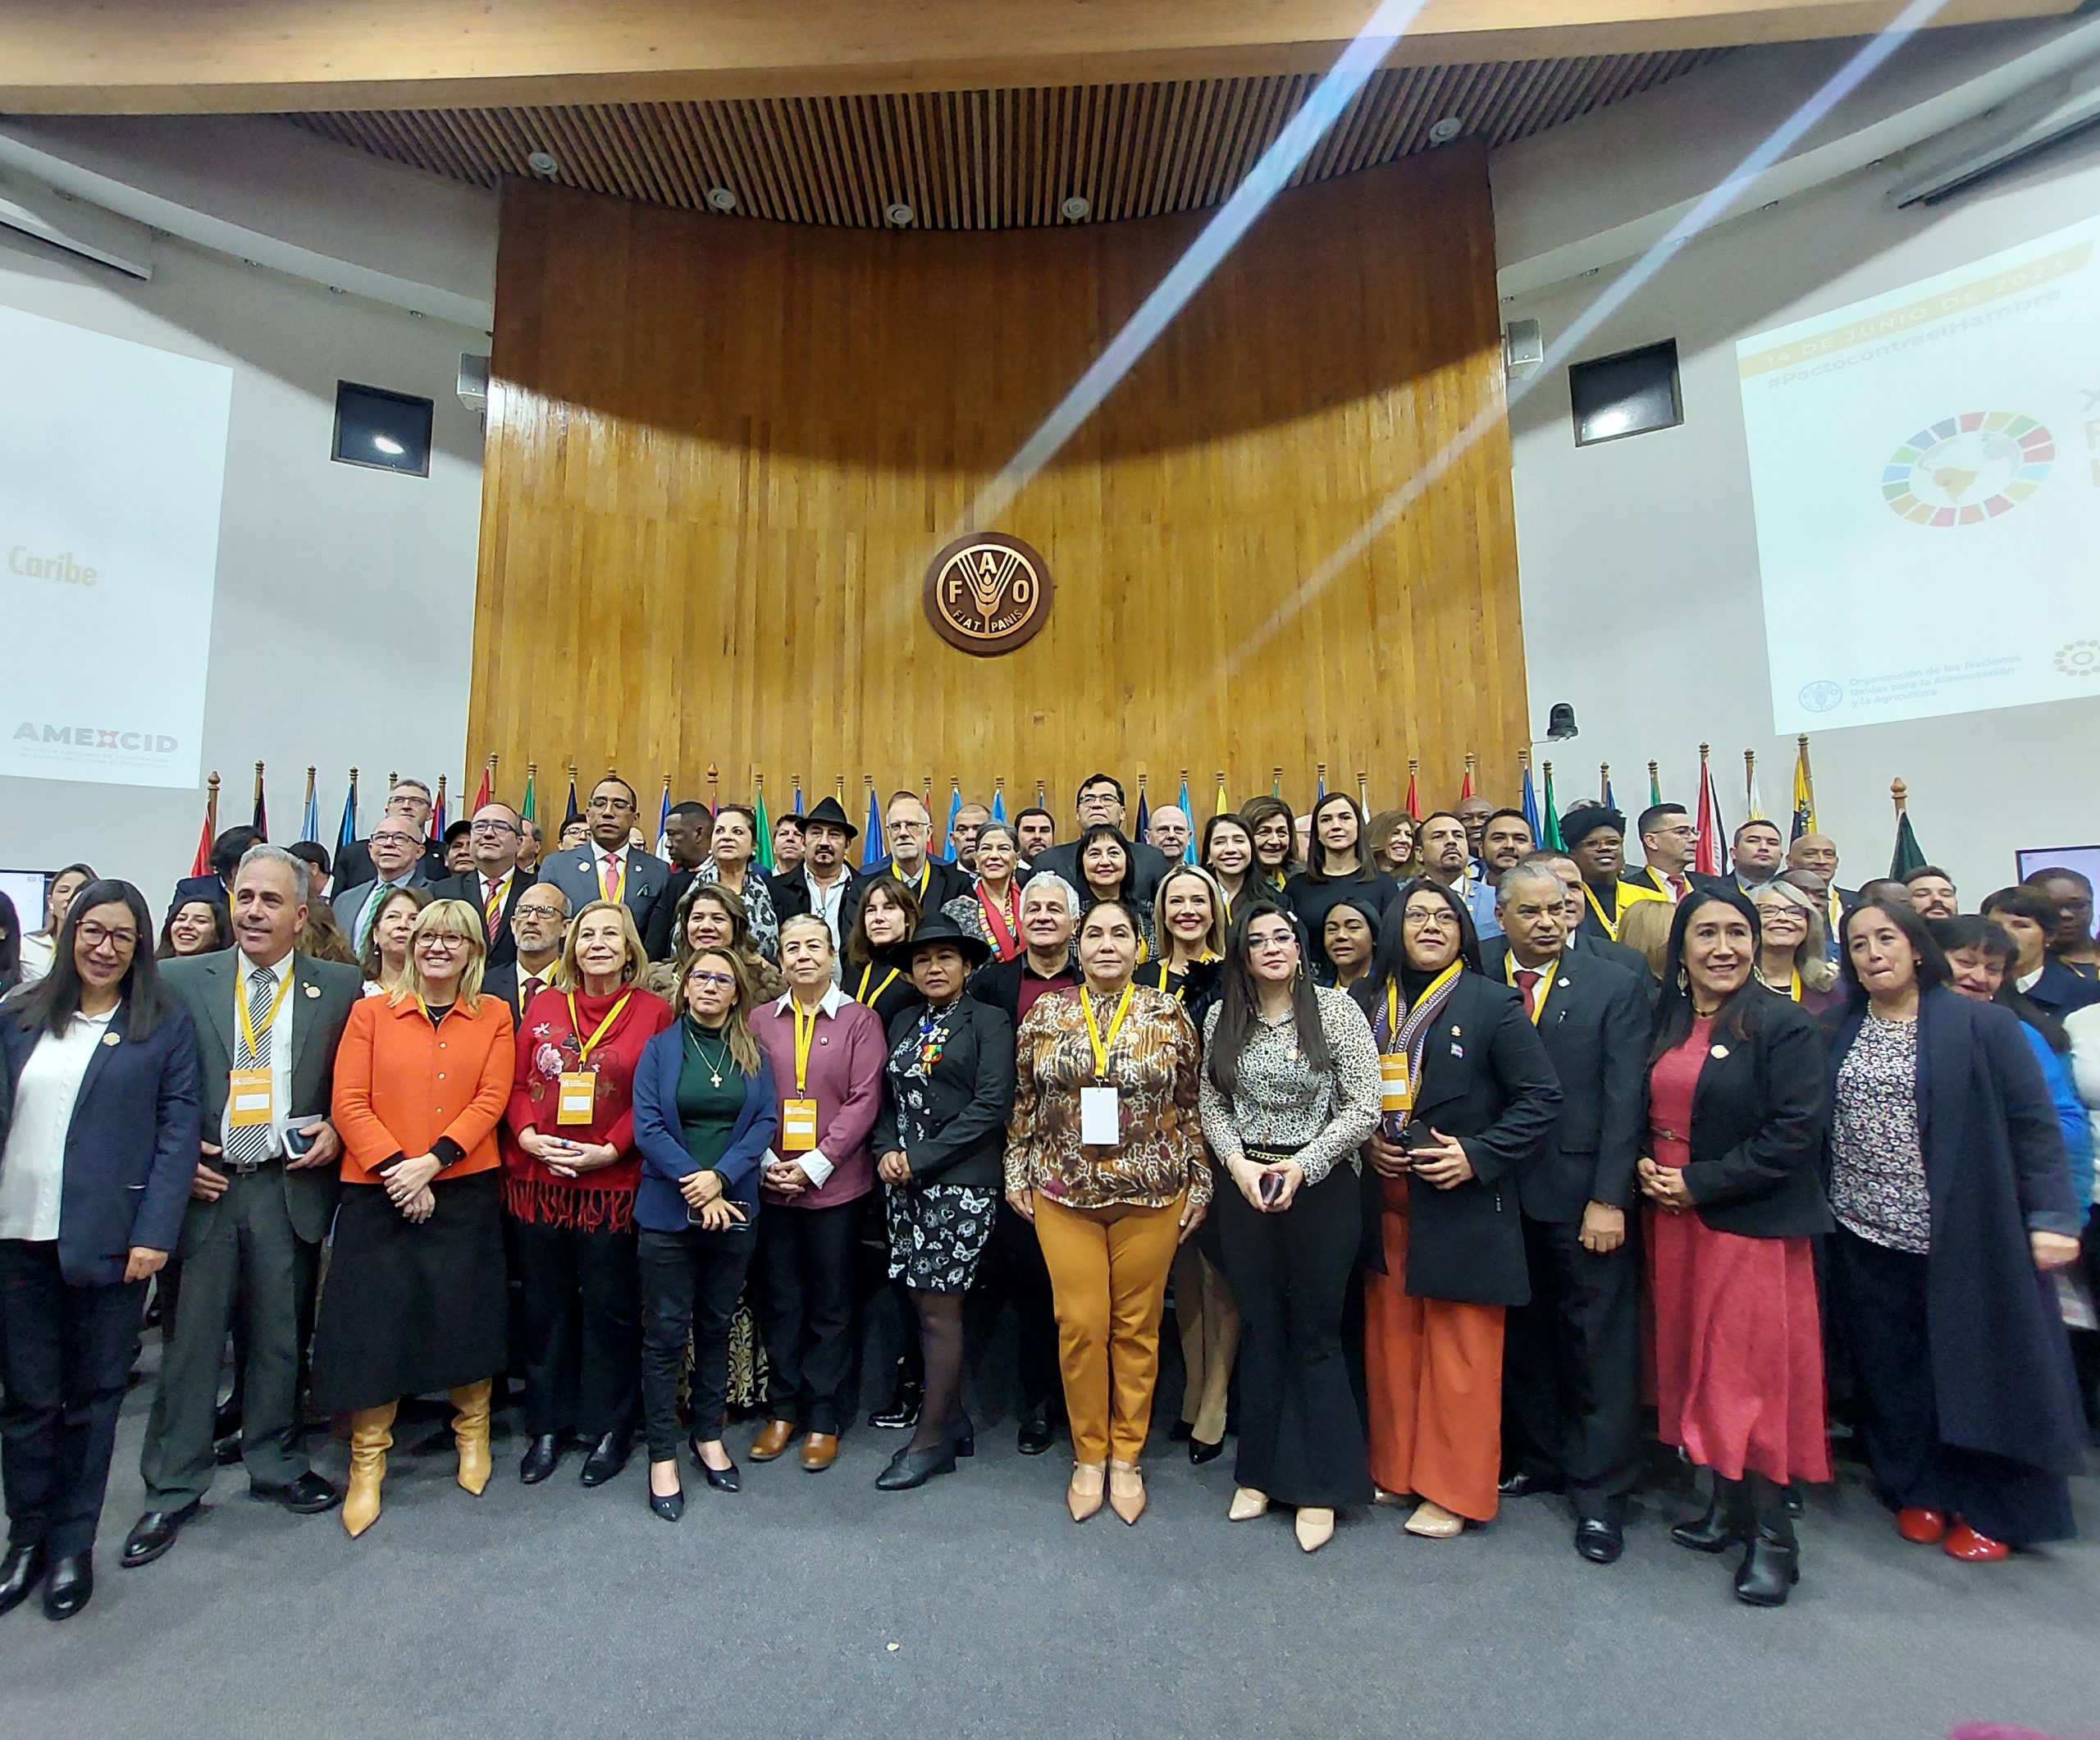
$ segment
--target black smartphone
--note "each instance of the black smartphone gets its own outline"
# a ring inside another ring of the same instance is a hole
[[[318,1130],[309,1131],[294,1126],[288,1126],[283,1130],[281,1138],[284,1152],[288,1158],[297,1159],[304,1158],[309,1154],[317,1137]]]
[[[1266,1171],[1261,1176],[1258,1186],[1258,1194],[1264,1207],[1273,1206],[1283,1194],[1285,1181],[1281,1171]]]
[[[1410,1123],[1402,1126],[1395,1139],[1397,1144],[1404,1152],[1412,1154],[1432,1147],[1433,1140],[1422,1127]]]

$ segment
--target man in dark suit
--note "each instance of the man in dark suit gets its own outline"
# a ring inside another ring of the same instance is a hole
[[[430,788],[418,779],[399,779],[390,791],[381,814],[404,820],[419,840],[424,865],[418,886],[442,879],[450,874],[445,862],[441,843],[430,837],[430,823],[434,807]],[[376,879],[377,872],[370,854],[368,840],[354,842],[342,851],[335,867],[335,887],[338,892]]]
[[[165,1351],[141,1459],[147,1507],[126,1542],[122,1563],[135,1568],[162,1555],[199,1509],[212,1477],[214,1418],[222,1349],[238,1306],[244,1311],[246,1354],[241,1449],[252,1494],[302,1514],[326,1510],[339,1500],[336,1487],[310,1468],[298,1394],[300,1350],[321,1243],[329,1231],[337,1196],[340,1143],[328,1120],[336,1048],[363,986],[357,968],[306,958],[293,952],[308,911],[305,867],[279,847],[253,846],[236,874],[233,907],[235,948],[167,964],[162,982],[189,1015],[197,1034],[204,1138],[179,1246],[182,1278],[173,1334]]]
[[[1080,833],[1099,824],[1111,825],[1124,834],[1125,807],[1123,787],[1112,775],[1097,772],[1081,783],[1075,805]],[[1165,856],[1156,847],[1143,842],[1132,842],[1123,835],[1131,865],[1131,896],[1149,908],[1157,888],[1170,867]],[[1030,875],[1048,870],[1061,876],[1077,890],[1087,886],[1078,866],[1079,841],[1075,840],[1049,847],[1029,861]]]
[[[518,816],[508,805],[493,801],[477,811],[469,824],[468,847],[474,866],[466,873],[431,885],[433,898],[459,898],[482,913],[486,939],[486,966],[491,970],[515,958],[509,918],[532,880],[517,868],[516,860],[521,834]]]
[[[483,978],[483,993],[504,1000],[512,1011],[514,1022],[520,1023],[534,996],[550,985],[561,956],[569,920],[568,897],[554,884],[530,883],[512,907],[508,928],[512,945],[512,958],[503,965],[490,968]]]
[[[1564,900],[1565,953],[1588,956],[1616,963],[1641,980],[1646,992],[1651,998],[1658,988],[1644,958],[1637,951],[1605,938],[1601,934],[1580,928],[1589,910],[1580,867],[1570,854],[1543,851],[1530,859],[1552,870],[1563,884]],[[1499,956],[1494,970],[1500,971]]]
[[[242,824],[222,831],[214,838],[210,854],[211,872],[204,875],[182,878],[176,885],[167,911],[171,915],[189,900],[207,900],[221,906],[230,905],[233,877],[243,855],[260,837],[251,825]]]
[[[673,805],[667,814],[664,838],[673,872],[641,928],[646,951],[652,960],[669,960],[674,955],[676,942],[674,929],[677,907],[708,857],[710,847],[713,817],[706,805],[693,799]]]
[[[1840,887],[1837,879],[1840,853],[1833,838],[1822,833],[1808,833],[1792,840],[1787,851],[1787,868],[1803,888],[1824,902],[1828,956],[1834,962],[1838,957],[1842,916],[1860,903],[1859,891]]]
[[[587,845],[551,853],[542,864],[539,879],[562,888],[573,913],[597,899],[616,901],[626,906],[640,929],[670,879],[671,870],[665,861],[630,841],[639,810],[634,788],[616,775],[608,775],[593,788],[587,806]]]
[[[1697,849],[1697,830],[1683,806],[1671,801],[1649,806],[1639,816],[1636,825],[1646,861],[1639,869],[1622,869],[1621,880],[1641,890],[1656,893],[1676,904],[1694,888],[1711,889],[1722,886],[1724,879],[1692,871]]]
[[[376,920],[383,895],[399,888],[427,886],[427,860],[421,856],[421,839],[406,818],[390,814],[381,817],[367,844],[375,873],[371,879],[345,887],[338,877],[338,891],[331,902],[339,924],[354,952],[362,956],[372,920]]]
[[[930,857],[933,819],[921,799],[913,793],[900,791],[891,797],[883,820],[892,856],[888,874],[913,888],[924,914],[929,916],[940,911],[948,900],[970,893],[972,885],[969,875],[954,865]]]
[[[1625,1235],[1643,1129],[1648,1005],[1641,980],[1614,964],[1567,952],[1566,902],[1561,881],[1548,865],[1533,859],[1505,871],[1497,894],[1505,934],[1483,952],[1484,970],[1519,989],[1559,1079],[1563,1099],[1551,1138],[1517,1176],[1532,1298],[1510,1313],[1505,1344],[1504,1493],[1567,1490],[1577,1517],[1575,1547],[1587,1560],[1608,1564],[1621,1555],[1625,1502],[1639,1473],[1639,1267]]]
[[[851,930],[865,879],[847,866],[845,850],[858,833],[834,797],[825,797],[804,818],[805,855],[801,866],[792,874],[775,876],[769,884],[778,921],[797,914],[813,913],[824,918],[833,932],[839,961],[844,961],[844,941]]]

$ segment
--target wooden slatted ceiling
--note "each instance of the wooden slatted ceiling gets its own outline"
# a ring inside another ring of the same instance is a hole
[[[301,126],[397,162],[489,186],[505,175],[529,176],[528,156],[546,150],[560,165],[555,180],[573,187],[687,209],[705,209],[711,190],[728,188],[741,216],[834,226],[880,227],[892,202],[907,203],[921,227],[983,230],[1061,223],[1061,204],[1075,193],[1089,199],[1093,221],[1200,210],[1225,199],[1316,86],[1312,75],[1147,84],[710,102],[305,113],[288,117]],[[1431,126],[1447,115],[1462,119],[1464,137],[1499,146],[1624,98],[1702,65],[1725,50],[1706,50],[1386,70],[1374,77],[1329,130],[1294,180],[1321,180],[1429,149]]]

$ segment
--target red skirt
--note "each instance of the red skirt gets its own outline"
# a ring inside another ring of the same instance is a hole
[[[1659,1437],[1730,1481],[1753,1473],[1779,1483],[1830,1481],[1822,1337],[1811,1249],[1807,1237],[1755,1238],[1713,1231],[1692,1211],[1669,1214],[1651,1207],[1646,1211],[1646,1246],[1654,1315],[1654,1353]]]

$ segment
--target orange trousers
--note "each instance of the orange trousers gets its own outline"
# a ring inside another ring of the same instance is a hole
[[[1484,1523],[1496,1514],[1501,1445],[1501,1395],[1504,1307],[1410,1297],[1405,1290],[1408,1233],[1406,1180],[1385,1179],[1380,1230],[1387,1272],[1366,1275],[1366,1357],[1370,1473],[1381,1489],[1431,1500],[1463,1519]]]
[[[1166,1280],[1178,1246],[1182,1199],[1161,1208],[1121,1204],[1094,1210],[1062,1206],[1039,1190],[1034,1195],[1036,1232],[1052,1285],[1066,1410],[1075,1461],[1098,1464],[1111,1458],[1134,1464],[1140,1458],[1148,1432],[1159,1360],[1159,1339]]]

